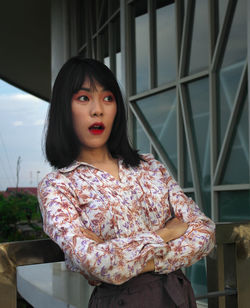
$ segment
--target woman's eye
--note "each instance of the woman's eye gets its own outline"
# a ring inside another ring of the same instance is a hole
[[[77,98],[79,99],[77,100],[82,101],[88,101],[89,99],[87,96],[83,95]]]
[[[113,101],[113,96],[111,95],[107,96],[105,96],[104,99],[104,101],[110,102]]]

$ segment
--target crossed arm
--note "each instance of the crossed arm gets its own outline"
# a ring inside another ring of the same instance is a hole
[[[167,222],[164,228],[157,230],[159,231],[154,232],[163,239],[166,243],[170,241],[178,238],[184,234],[188,228],[188,224],[176,218],[173,218]],[[89,239],[94,241],[98,244],[103,243],[105,242],[96,235],[96,234],[91,231],[87,229],[81,228],[82,233]],[[154,260],[152,257],[146,264],[144,268],[142,269],[141,273],[149,272],[150,271],[154,271],[155,267]]]
[[[144,231],[129,237],[114,238],[110,240],[104,241],[86,228],[76,209],[78,204],[70,185],[65,185],[65,179],[61,176],[55,180],[54,175],[48,177],[41,183],[39,196],[45,232],[61,247],[65,254],[65,258],[74,264],[74,270],[80,271],[89,281],[103,281],[114,284],[120,284],[137,275],[144,272],[153,271],[163,274],[167,274],[184,266],[189,266],[197,261],[207,254],[213,248],[214,242],[214,223],[200,211],[197,205],[183,193],[175,183],[170,183],[171,187],[170,193],[170,201],[174,208],[176,217],[167,222],[164,228],[154,231]]]

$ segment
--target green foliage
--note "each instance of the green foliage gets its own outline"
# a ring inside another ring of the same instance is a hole
[[[41,222],[41,215],[39,209],[38,201],[36,197],[31,195],[19,193],[18,194],[14,194],[6,198],[2,195],[0,195],[0,242],[12,241],[33,239],[38,238],[45,237],[41,227],[36,224]],[[28,232],[22,232],[22,226],[28,226]]]

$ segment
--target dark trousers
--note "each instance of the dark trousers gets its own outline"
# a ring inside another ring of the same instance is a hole
[[[115,285],[104,283],[94,289],[89,302],[89,308],[117,308],[121,307],[134,308],[177,308],[175,307],[184,308],[197,308],[194,295],[190,282],[182,272],[180,269],[167,275],[162,275],[152,272],[145,273],[133,278],[121,285]]]

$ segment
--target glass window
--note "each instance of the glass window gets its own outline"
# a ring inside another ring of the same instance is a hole
[[[116,0],[109,0],[110,10],[112,15],[116,10],[118,10],[120,6],[120,2]]]
[[[141,8],[144,2],[146,6],[146,1],[137,1],[136,11],[135,26],[135,44],[136,66],[136,92],[142,92],[149,89],[149,15],[145,12],[142,14]]]
[[[226,11],[227,7],[227,6],[229,2],[228,0],[221,0],[216,3],[218,6],[219,23],[219,27],[220,29],[223,25]]]
[[[110,57],[105,57],[104,60],[104,64],[108,67],[110,68]]]
[[[200,177],[200,183],[204,201],[205,203],[205,209],[207,213],[210,208],[210,167],[210,147],[209,110],[209,91],[208,78],[204,78],[197,81],[188,84],[188,91],[190,102],[189,106],[192,128],[193,136],[198,156],[195,162],[198,166],[199,173]]]
[[[227,191],[223,192],[219,192],[219,220],[223,222],[223,221],[228,222],[242,221],[249,220],[250,218],[250,191]]]
[[[203,258],[196,263],[190,267],[186,268],[186,274],[189,280],[192,281],[192,285],[195,295],[199,295],[206,294],[207,292],[207,285],[205,262],[204,258]]]
[[[176,170],[177,168],[177,138],[176,115],[176,90],[174,89],[169,91],[168,91],[149,97],[137,101],[137,104],[148,122],[154,133],[156,137],[162,145],[165,151]]]
[[[242,61],[230,66],[224,68],[220,70],[218,83],[218,94],[219,102],[218,106],[219,132],[219,150],[222,144],[225,137],[225,133],[231,113],[237,90],[239,85],[239,82],[244,64],[244,62]]]
[[[184,187],[186,188],[193,187],[193,181],[191,169],[190,158],[188,151],[187,145],[187,141],[186,136],[184,131]]]
[[[137,120],[136,121],[136,149],[138,149],[140,154],[145,153],[149,153],[150,151],[150,143],[143,129]]]
[[[176,79],[176,61],[177,61],[176,57],[177,53],[176,48],[176,38],[175,15],[175,4],[171,4],[160,8],[156,10],[156,24],[157,34],[156,32],[157,40],[157,84],[160,85],[172,81]]]
[[[123,86],[122,83],[121,64],[121,52],[117,52],[119,53],[116,53],[116,77],[120,86],[122,87]]]
[[[219,121],[219,148],[221,147],[232,108],[242,71],[246,58],[247,54],[246,15],[246,1],[242,0],[237,3],[236,9],[225,52],[221,68],[219,75],[219,98],[220,104],[218,105]]]
[[[195,8],[194,21],[192,38],[191,49],[190,61],[189,72],[194,73],[207,69],[208,65],[209,36],[208,15],[209,10],[208,9],[208,4],[207,0],[200,0],[195,2]]]
[[[104,0],[100,1],[97,1],[96,5],[93,5],[93,9],[95,9],[97,13],[97,25],[99,28],[105,23],[109,16],[108,15],[108,1],[110,0]],[[90,2],[91,4],[91,1]]]
[[[238,125],[235,129],[236,133],[233,139],[227,164],[224,176],[222,180],[222,184],[232,184],[249,183],[249,134],[248,105],[248,97],[246,97],[244,107],[241,112],[241,114]]]
[[[231,65],[245,60],[247,53],[247,28],[246,24],[247,18],[246,14],[247,14],[247,0],[241,0],[237,2],[236,9],[234,15],[233,21],[230,32],[223,61],[222,67],[230,66]]]

